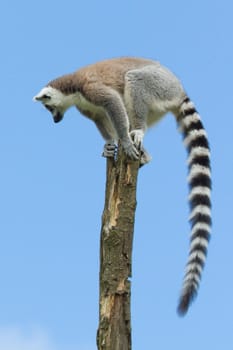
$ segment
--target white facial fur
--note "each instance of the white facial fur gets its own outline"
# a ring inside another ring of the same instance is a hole
[[[64,115],[65,111],[74,104],[74,94],[70,95],[65,95],[60,91],[50,86],[47,86],[42,89],[33,99],[35,101],[39,101],[50,111],[53,116],[54,122],[58,122],[62,120]]]
[[[53,116],[55,122],[60,122],[63,118],[64,114],[68,108],[75,104],[75,98],[77,98],[76,94],[65,95],[60,91],[50,86],[47,86],[42,89],[33,99],[35,101],[39,101],[50,111]]]
[[[32,99],[35,101],[40,101],[44,104],[55,107],[65,107],[67,104],[67,108],[69,106],[68,99],[63,93],[56,89],[50,86],[49,86],[42,88],[42,90]]]

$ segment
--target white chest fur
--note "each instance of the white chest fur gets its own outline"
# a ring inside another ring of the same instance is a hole
[[[97,115],[105,113],[103,107],[97,106],[94,104],[88,101],[82,94],[78,93],[76,95],[75,93],[74,104],[79,110],[89,112],[94,115]]]

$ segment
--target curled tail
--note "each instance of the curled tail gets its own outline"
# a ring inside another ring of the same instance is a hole
[[[208,244],[210,238],[211,224],[211,203],[210,199],[211,183],[210,150],[206,132],[200,119],[200,117],[193,104],[187,96],[181,105],[177,118],[178,124],[184,138],[184,143],[188,152],[188,169],[189,167],[188,181],[190,188],[189,200],[191,213],[190,214],[191,229],[190,248],[181,294],[178,307],[178,313],[183,316],[187,311],[191,302],[196,296],[205,262]]]

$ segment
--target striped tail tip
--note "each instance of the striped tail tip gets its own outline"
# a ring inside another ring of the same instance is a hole
[[[197,294],[197,292],[195,288],[193,287],[189,287],[188,289],[183,292],[180,298],[179,303],[177,308],[177,312],[179,316],[185,316],[188,310],[190,305],[195,298]]]

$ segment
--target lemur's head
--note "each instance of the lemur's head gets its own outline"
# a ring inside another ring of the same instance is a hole
[[[60,122],[63,118],[65,112],[71,105],[69,98],[60,91],[57,89],[50,86],[46,86],[32,99],[35,101],[40,101],[45,107],[48,111],[50,111],[53,117],[54,122],[56,123]]]

